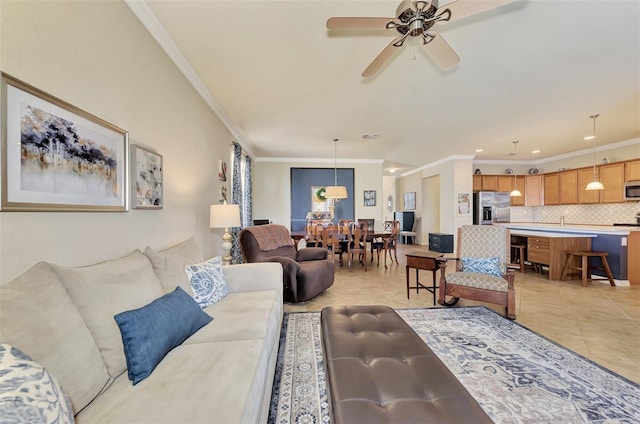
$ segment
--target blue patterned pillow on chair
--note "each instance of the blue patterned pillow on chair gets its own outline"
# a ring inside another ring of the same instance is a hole
[[[186,266],[185,270],[189,278],[194,295],[194,299],[203,309],[217,302],[226,296],[229,292],[225,277],[222,268],[222,261],[220,255],[201,263]]]
[[[501,278],[502,274],[500,267],[500,260],[498,257],[490,258],[477,258],[461,257],[462,268],[464,272],[474,272],[493,275]]]

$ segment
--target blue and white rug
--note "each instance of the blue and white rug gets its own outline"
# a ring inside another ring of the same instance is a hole
[[[450,369],[496,423],[640,423],[640,386],[484,307],[445,308],[396,310]],[[330,423],[320,331],[320,313],[310,313],[289,313],[285,315],[270,412],[269,423]]]

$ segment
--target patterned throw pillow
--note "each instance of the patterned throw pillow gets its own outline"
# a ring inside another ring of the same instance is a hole
[[[503,275],[500,268],[500,260],[498,257],[490,258],[476,258],[462,257],[461,260],[463,271],[468,272],[475,272],[492,275],[500,277]]]
[[[0,343],[0,422],[5,423],[56,423],[63,424],[75,422],[72,407],[66,395],[59,384],[45,368],[17,349],[5,343]]]
[[[186,266],[185,270],[189,278],[195,300],[203,309],[217,302],[226,296],[229,292],[228,288],[222,268],[222,261],[220,255],[207,261],[200,263]]]

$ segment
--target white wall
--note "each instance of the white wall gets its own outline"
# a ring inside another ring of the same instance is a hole
[[[291,161],[268,161],[257,159],[253,167],[253,217],[258,218],[269,219],[274,223],[284,225],[289,228],[291,216],[291,195],[290,170],[297,167],[314,168],[325,168],[332,167],[333,162]],[[338,168],[354,168],[355,212],[355,218],[373,218],[377,223],[382,221],[384,216],[389,214],[386,209],[386,198],[382,198],[383,192],[382,161],[374,163],[370,161],[351,161],[347,160],[338,160]],[[377,197],[375,207],[364,207],[364,190],[375,190]]]
[[[164,156],[164,210],[134,210],[124,213],[64,213],[0,212],[0,282],[7,282],[40,260],[73,266],[114,258],[145,247],[164,248],[195,234],[206,256],[219,253],[221,232],[208,229],[209,204],[217,203],[218,182],[216,172],[218,159],[228,159],[231,136],[125,4],[119,1],[88,2],[68,1],[44,2],[18,2],[0,1],[0,61],[3,71],[128,131],[131,144],[139,143],[155,149]]]
[[[416,191],[416,204],[420,211],[416,216],[420,216],[421,211],[435,206],[426,201],[422,192],[423,179],[438,175],[440,179],[440,196],[439,211],[440,219],[439,228],[428,228],[429,220],[421,226],[424,236],[430,232],[441,232],[455,235],[458,227],[472,223],[472,215],[457,215],[457,194],[463,192],[472,194],[472,174],[473,170],[471,158],[454,156],[442,160],[425,167],[419,171],[404,176],[398,179],[397,185],[398,199],[398,210],[402,210],[403,194],[409,192]],[[421,243],[426,243],[426,235],[421,238]]]

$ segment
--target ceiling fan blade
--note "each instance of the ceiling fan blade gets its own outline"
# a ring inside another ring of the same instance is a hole
[[[402,44],[407,35],[403,35],[398,37],[397,37],[388,44],[381,52],[362,73],[362,77],[369,77],[375,75],[391,58],[398,50],[397,50]]]
[[[449,8],[451,12],[451,17],[448,21],[453,21],[478,13],[488,10],[513,2],[515,0],[455,0],[450,3],[439,8],[436,15]]]
[[[371,29],[387,29],[388,24],[395,21],[395,18],[373,17],[333,17],[328,19],[326,25],[329,30],[348,30]]]
[[[441,69],[446,70],[453,68],[460,60],[459,56],[456,53],[437,31],[432,29],[429,32],[428,36],[436,36],[424,46],[428,55],[432,58]]]

